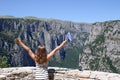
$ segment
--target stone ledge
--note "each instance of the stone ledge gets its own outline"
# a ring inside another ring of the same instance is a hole
[[[72,69],[62,68],[54,67],[50,67],[48,68],[49,76],[50,80],[120,80],[120,74],[112,73],[105,72],[93,71],[87,71],[89,70],[85,71],[87,70],[80,71],[77,69]],[[0,68],[0,80],[34,80],[35,68],[36,67],[14,67],[10,68]]]

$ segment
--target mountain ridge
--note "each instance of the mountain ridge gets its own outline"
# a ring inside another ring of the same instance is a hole
[[[6,19],[0,19],[0,40],[1,46],[0,44],[1,52],[1,56],[2,56],[6,54],[7,58],[8,56],[8,61],[12,60],[13,61],[9,62],[12,66],[16,66],[20,65],[23,66],[34,65],[33,61],[32,61],[24,50],[20,47],[14,43],[14,39],[18,37],[22,39],[24,43],[30,47],[33,51],[34,53],[36,47],[41,44],[45,44],[45,45],[47,49],[48,53],[54,48],[62,42],[65,38],[65,36],[67,32],[71,32],[73,36],[74,39],[72,43],[69,43],[54,56],[54,59],[56,59],[56,61],[51,60],[50,64],[56,64],[60,66],[62,66],[69,62],[71,64],[67,55],[70,56],[65,52],[68,52],[64,50],[67,49],[71,50],[72,47],[73,49],[73,45],[77,53],[75,54],[73,54],[74,57],[78,57],[79,56],[79,52],[76,50],[78,50],[80,46],[82,46],[85,39],[86,39],[88,28],[89,24],[79,24],[71,22],[58,21],[52,20],[46,21],[42,20],[26,19],[18,19],[14,18],[10,19],[4,18]],[[79,65],[77,64],[79,60],[80,59],[76,58],[76,59],[71,61],[75,62],[75,65],[72,66],[76,67]],[[65,60],[61,60],[60,55],[62,54],[64,53],[66,54],[66,58]],[[78,40],[80,41],[77,41],[77,46],[76,43],[74,43],[76,40]],[[25,60],[27,62],[25,62],[21,60]],[[80,34],[84,36],[82,36],[78,35]],[[84,40],[80,40],[79,39],[80,38]],[[72,53],[68,53],[70,54],[72,55]],[[17,59],[17,60],[14,59],[18,58]],[[66,66],[69,67],[69,66],[70,65]],[[19,54],[16,54],[17,53]]]
[[[27,45],[35,52],[36,47],[41,44],[45,44],[45,45],[47,49],[48,53],[63,41],[67,32],[71,32],[71,33],[73,37],[73,42],[69,43],[62,49],[56,54],[50,62],[50,66],[64,67],[71,68],[77,68],[82,67],[83,69],[96,70],[112,72],[119,73],[119,60],[120,58],[115,58],[115,55],[119,56],[119,43],[120,39],[119,38],[120,29],[119,28],[120,24],[120,20],[112,20],[103,22],[89,23],[76,23],[69,21],[55,20],[40,20],[32,19],[14,18],[0,18],[0,60],[5,55],[8,59],[8,64],[11,64],[11,66],[35,66],[33,61],[32,60],[28,55],[22,48],[14,43],[14,39],[18,37],[22,39],[25,44]],[[61,54],[65,53],[66,57],[66,58],[62,61]],[[115,45],[115,47],[114,51],[110,50],[114,48]],[[111,43],[112,47],[109,47]],[[111,55],[113,56],[109,56],[109,52]]]

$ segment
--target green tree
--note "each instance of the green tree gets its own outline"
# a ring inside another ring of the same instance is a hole
[[[0,68],[3,68],[10,67],[10,64],[7,63],[7,58],[8,57],[5,56],[1,57],[0,62]]]

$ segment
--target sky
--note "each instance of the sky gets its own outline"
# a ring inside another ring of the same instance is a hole
[[[32,16],[40,18],[51,18],[55,19],[66,20],[76,22],[86,22],[90,23],[97,22],[101,22],[111,20],[120,20],[120,0],[0,0],[0,16],[8,15],[22,18],[23,17],[28,16]]]

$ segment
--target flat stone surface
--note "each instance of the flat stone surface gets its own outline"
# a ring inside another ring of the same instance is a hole
[[[50,70],[48,70],[49,74],[49,79],[52,80],[120,80],[120,74],[113,73],[103,72],[95,71],[91,71],[87,70],[86,72],[86,70],[80,71],[77,69],[68,69],[66,68],[52,67],[47,68]],[[34,80],[35,76],[35,67],[14,67],[10,68],[0,68],[0,80]]]

